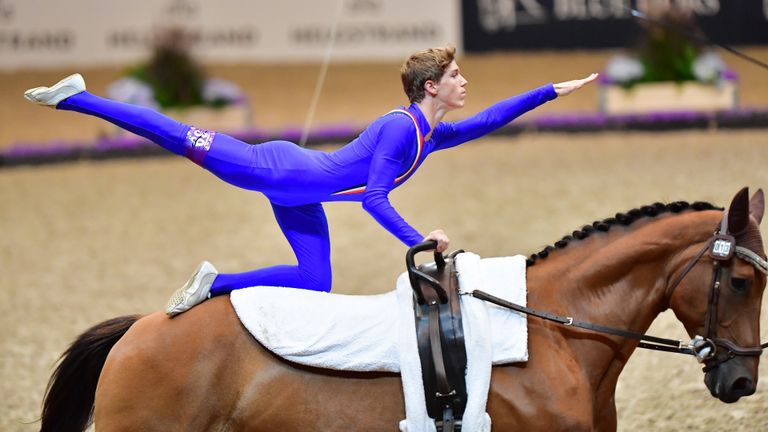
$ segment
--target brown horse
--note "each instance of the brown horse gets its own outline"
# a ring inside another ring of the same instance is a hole
[[[113,319],[87,330],[65,353],[49,384],[42,417],[42,430],[81,431],[93,417],[98,430],[115,431],[231,430],[236,431],[394,431],[405,412],[399,375],[387,373],[354,373],[315,369],[286,362],[264,349],[243,329],[227,298],[215,298],[171,320],[161,313]],[[658,314],[670,307],[691,335],[705,335],[712,353],[704,357],[706,386],[713,396],[730,403],[755,392],[760,352],[759,319],[767,265],[758,226],[764,209],[762,190],[750,199],[745,188],[736,195],[727,213],[705,203],[653,204],[586,226],[529,259],[528,278],[528,307],[620,329],[644,333]],[[619,374],[638,344],[636,340],[594,332],[529,317],[529,362],[494,366],[487,408],[495,430],[601,431],[617,429],[614,395]],[[712,235],[726,218],[721,234],[733,234],[740,253],[734,256],[727,237]]]

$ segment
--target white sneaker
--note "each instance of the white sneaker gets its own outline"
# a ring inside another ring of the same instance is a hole
[[[166,313],[169,317],[173,317],[201,303],[209,297],[210,288],[218,273],[215,267],[209,261],[203,261],[187,282],[179,289],[173,293],[166,307]]]
[[[86,90],[84,79],[80,74],[76,73],[67,77],[50,87],[38,87],[27,90],[24,95],[27,100],[42,105],[54,107],[63,100],[71,96],[82,92]]]

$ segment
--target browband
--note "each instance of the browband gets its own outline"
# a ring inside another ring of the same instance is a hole
[[[763,273],[768,275],[768,262],[764,259],[751,250],[741,246],[735,246],[735,254],[740,258],[746,261],[754,266],[758,270]]]

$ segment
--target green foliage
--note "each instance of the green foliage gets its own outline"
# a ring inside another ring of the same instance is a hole
[[[641,80],[645,82],[664,81],[675,81],[677,82],[695,80],[692,65],[699,52],[698,48],[692,44],[684,40],[677,40],[678,38],[668,38],[650,40],[645,51],[642,54],[640,58],[644,68],[644,74]]]
[[[646,28],[647,37],[639,50],[640,60],[644,67],[644,75],[637,81],[642,82],[673,81],[678,82],[696,80],[693,71],[693,65],[702,48],[698,44],[682,34],[687,33],[696,33],[697,29],[690,15],[672,8],[658,18],[665,25]]]
[[[171,30],[158,38],[153,50],[152,56],[148,62],[130,69],[127,74],[148,84],[153,90],[155,99],[162,108],[182,108],[203,104],[202,89],[205,82],[205,73],[188,52],[188,38],[181,30]]]

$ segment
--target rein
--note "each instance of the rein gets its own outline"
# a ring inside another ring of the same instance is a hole
[[[480,290],[475,290],[468,294],[479,299],[528,315],[534,316],[542,319],[555,322],[567,326],[576,327],[596,332],[609,334],[649,342],[641,342],[638,346],[642,348],[693,355],[695,355],[693,344],[677,340],[662,338],[648,335],[600,325],[574,319],[573,317],[556,315],[551,313],[533,309],[513,303],[492,295]]]
[[[642,341],[638,344],[640,348],[691,355],[695,356],[700,363],[706,363],[704,373],[737,356],[759,356],[768,346],[768,341],[756,347],[742,347],[731,341],[716,336],[717,310],[722,275],[730,271],[723,272],[722,262],[727,262],[736,257],[745,261],[764,274],[768,274],[768,262],[756,253],[744,247],[736,246],[735,237],[727,233],[727,219],[724,218],[715,234],[693,258],[670,286],[666,298],[670,298],[676,287],[695,266],[707,251],[713,259],[713,274],[705,320],[705,337],[697,336],[689,342],[658,337],[577,320],[569,316],[561,316],[515,304],[480,290],[475,290],[469,294],[476,298],[525,314],[564,325]],[[718,358],[718,347],[724,349],[726,355],[724,360]]]

